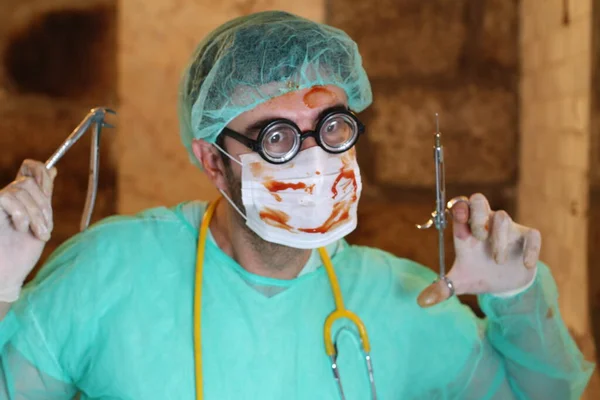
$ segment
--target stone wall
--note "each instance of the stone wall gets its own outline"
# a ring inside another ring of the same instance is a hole
[[[525,0],[521,8],[521,38],[520,47],[522,59],[520,141],[520,175],[518,195],[519,217],[526,224],[539,227],[543,236],[542,257],[550,266],[556,279],[560,294],[560,308],[567,326],[588,359],[595,359],[594,340],[591,332],[590,315],[590,296],[595,285],[591,278],[599,276],[593,271],[593,263],[588,264],[588,245],[592,246],[595,234],[588,229],[590,186],[591,118],[590,113],[592,88],[591,79],[592,0],[581,0],[565,2],[558,0],[545,1],[542,8],[537,0]],[[584,398],[596,399],[600,396],[599,377],[596,373]]]
[[[119,33],[119,65],[120,123],[125,129],[119,136],[118,204],[120,212],[129,213],[145,208],[162,205],[172,205],[184,200],[197,199],[209,200],[216,196],[216,191],[201,172],[190,163],[187,153],[180,141],[177,113],[177,93],[180,76],[195,47],[206,34],[229,19],[255,12],[271,9],[281,9],[319,21],[323,19],[324,9],[323,0],[309,0],[298,2],[276,0],[201,2],[158,0],[148,2],[141,0],[124,0],[119,3],[120,28]]]
[[[434,269],[438,267],[436,230],[418,231],[414,224],[426,222],[435,206],[435,175],[432,150],[436,113],[440,113],[440,123],[445,149],[448,197],[482,192],[489,198],[493,208],[514,212],[514,191],[517,173],[518,95],[518,9],[516,1],[449,0],[389,0],[378,2],[376,8],[369,2],[332,0],[328,2],[327,22],[346,31],[356,40],[363,55],[365,67],[372,81],[374,96],[374,105],[360,116],[367,125],[367,133],[357,149],[365,184],[364,195],[361,201],[359,228],[350,237],[351,242],[379,247],[398,255],[411,258]],[[449,260],[453,259],[451,232],[448,228],[446,244]],[[466,298],[475,309],[474,298]]]
[[[13,180],[23,159],[30,158],[45,161],[79,123],[91,108],[101,105],[116,106],[116,4],[110,0],[97,0],[82,2],[72,0],[34,1],[4,0],[0,17],[0,187]],[[58,164],[59,175],[56,179],[54,205],[56,222],[53,236],[44,253],[43,259],[66,239],[78,231],[80,218],[86,196],[88,173],[90,135],[86,135]],[[115,212],[115,169],[110,148],[115,139],[115,131],[105,130],[102,144],[100,184],[93,221]]]
[[[108,105],[118,109],[117,130],[104,131],[100,185],[94,221],[117,211],[127,213],[158,205],[169,205],[192,198],[210,199],[217,194],[200,172],[190,164],[178,138],[176,103],[179,76],[197,42],[209,31],[230,18],[260,10],[283,9],[345,29],[358,43],[374,87],[374,105],[360,116],[369,129],[358,147],[364,185],[359,227],[348,239],[353,243],[374,246],[437,268],[436,231],[418,231],[414,225],[426,221],[434,206],[434,170],[431,147],[435,112],[439,113],[446,154],[448,197],[480,191],[488,196],[494,209],[505,209],[523,223],[541,229],[544,239],[542,258],[553,268],[561,293],[561,309],[568,326],[588,358],[593,358],[592,325],[600,338],[600,286],[600,273],[595,268],[600,251],[600,129],[600,24],[592,29],[591,20],[600,20],[600,7],[591,0],[547,0],[541,8],[535,0],[381,0],[374,4],[352,0],[312,0],[292,3],[280,0],[201,2],[91,0],[87,2],[72,0],[4,0],[0,22],[0,186],[11,181],[24,158],[46,159],[93,106]],[[89,140],[87,136],[60,162],[54,202],[57,228],[44,256],[77,231],[87,188]],[[448,261],[453,259],[450,231],[447,236]],[[589,393],[598,393],[595,379]]]
[[[595,337],[597,359],[600,360],[600,23],[592,23],[591,62],[592,78],[591,89],[591,123],[590,172],[591,183],[588,210],[588,244],[589,302],[591,310],[592,332]],[[600,21],[600,2],[594,1],[592,5],[592,21]]]

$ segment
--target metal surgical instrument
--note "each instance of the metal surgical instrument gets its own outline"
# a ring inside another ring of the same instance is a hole
[[[431,217],[424,225],[417,225],[417,229],[427,229],[433,226],[438,230],[439,271],[439,276],[438,281],[444,281],[450,291],[450,297],[455,294],[454,286],[451,280],[446,276],[445,259],[444,231],[447,226],[447,215],[455,204],[459,202],[469,202],[465,197],[458,197],[451,199],[446,205],[445,170],[443,146],[441,142],[441,134],[439,130],[439,117],[436,112],[436,131],[434,135],[434,144],[433,148],[436,179],[436,209],[431,213]]]
[[[105,127],[114,128],[114,126],[109,124],[104,121],[107,113],[112,114],[116,114],[116,112],[107,108],[100,107],[92,109],[61,145],[45,163],[46,170],[51,170],[73,145],[82,137],[92,124],[95,124],[93,134],[90,151],[90,160],[88,186],[85,205],[80,224],[80,230],[83,231],[89,226],[95,203],[97,191],[100,149],[100,140],[102,128]]]

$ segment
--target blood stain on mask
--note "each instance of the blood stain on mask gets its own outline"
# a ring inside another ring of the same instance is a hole
[[[330,104],[336,102],[337,98],[336,94],[325,88],[318,86],[314,87],[304,95],[303,101],[307,107],[313,109],[321,106],[326,104]]]
[[[289,231],[293,231],[293,229],[288,223],[290,216],[285,213],[281,211],[275,210],[268,208],[264,208],[259,214],[261,219],[265,221],[268,224],[274,226],[278,228],[285,229]]]
[[[285,190],[290,189],[297,190],[302,189],[306,189],[307,185],[303,182],[293,183],[289,183],[271,180],[268,180],[262,184],[271,192],[276,192]]]
[[[264,169],[263,165],[259,162],[254,162],[250,163],[250,169],[253,176],[257,177],[261,176],[264,170]]]
[[[271,193],[278,202],[282,202],[282,198],[275,192],[283,191],[288,189],[297,190],[303,189],[307,193],[312,194],[315,186],[315,184],[308,186],[304,182],[293,183],[289,183],[271,180],[266,180],[263,184],[267,190]]]
[[[347,202],[339,202],[334,205],[333,210],[331,214],[327,220],[319,227],[315,228],[302,228],[298,230],[307,233],[325,233],[329,231],[339,224],[344,222],[349,219],[350,215],[349,214],[350,204]]]
[[[357,199],[356,193],[358,188],[357,187],[356,177],[354,169],[346,169],[342,167],[339,174],[333,184],[331,189],[332,193],[332,199],[336,198],[338,194],[338,185],[342,179],[347,179],[351,181],[354,189],[354,193],[352,201],[356,201]]]

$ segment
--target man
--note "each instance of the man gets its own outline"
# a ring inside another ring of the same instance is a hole
[[[538,231],[515,224],[504,211],[491,211],[485,197],[479,194],[452,207],[456,259],[447,280],[436,281],[431,270],[375,249],[351,246],[342,239],[356,227],[356,209],[362,186],[354,145],[365,129],[357,115],[371,103],[371,90],[355,43],[341,31],[282,12],[267,12],[236,19],[218,28],[201,43],[183,79],[180,106],[182,139],[192,158],[224,196],[224,200],[210,204],[193,202],[145,211],[135,216],[109,218],[71,239],[52,256],[31,285],[21,292],[22,281],[37,261],[53,227],[50,201],[55,170],[47,172],[39,162],[25,161],[17,180],[0,192],[3,221],[0,228],[0,299],[3,303],[0,330],[1,365],[0,394],[7,399],[68,399],[80,391],[84,399],[257,399],[509,399],[578,399],[594,369],[581,355],[560,317],[554,281],[548,268],[537,260],[542,242]],[[451,294],[476,293],[487,318],[481,322]],[[337,303],[354,314],[322,329]]]

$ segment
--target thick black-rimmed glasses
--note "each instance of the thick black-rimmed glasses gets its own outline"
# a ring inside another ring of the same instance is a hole
[[[230,137],[256,152],[265,160],[274,164],[280,164],[290,161],[298,154],[302,146],[303,141],[310,137],[314,138],[318,145],[324,150],[330,153],[342,153],[354,146],[360,135],[364,133],[365,128],[353,112],[341,107],[328,110],[321,117],[314,131],[301,132],[297,125],[292,121],[285,119],[276,119],[267,123],[261,130],[256,140],[247,137],[226,127],[222,130],[222,134]]]

